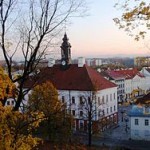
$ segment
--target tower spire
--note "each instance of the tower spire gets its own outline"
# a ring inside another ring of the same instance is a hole
[[[69,40],[67,36],[66,31],[64,35],[64,36],[62,40],[63,40],[61,47],[61,59],[62,65],[66,66],[71,64],[71,46],[69,42],[68,43]]]

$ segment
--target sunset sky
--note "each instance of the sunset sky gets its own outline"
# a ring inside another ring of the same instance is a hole
[[[119,30],[118,28],[113,21],[113,19],[121,14],[121,11],[117,10],[114,6],[115,2],[119,1],[117,0],[88,0],[89,4],[89,14],[91,14],[87,17],[81,18],[74,18],[72,22],[72,25],[67,27],[67,32],[69,39],[70,42],[72,46],[72,53],[73,57],[77,57],[81,56],[86,57],[97,57],[118,56],[126,56],[145,55],[150,55],[150,50],[145,46],[148,42],[148,40],[141,40],[140,42],[136,42],[133,38],[128,36],[123,30]]]
[[[138,42],[134,40],[134,38],[127,35],[127,33],[122,30],[118,29],[113,20],[115,18],[119,16],[121,16],[122,12],[114,7],[115,3],[119,1],[121,2],[124,0],[84,0],[87,1],[88,9],[88,14],[90,15],[83,17],[74,17],[66,23],[66,28],[64,28],[62,33],[64,34],[66,32],[67,34],[72,47],[71,49],[72,53],[72,58],[82,57],[91,58],[95,57],[95,58],[120,56],[121,57],[127,57],[125,56],[131,57],[144,55],[145,56],[150,56],[150,43],[149,45],[148,44],[150,40],[150,39],[145,39]],[[51,50],[47,57],[51,57],[56,59],[61,57],[60,56],[61,49],[60,49],[61,42],[59,46],[59,44],[57,44],[57,45],[51,53]],[[15,57],[16,60],[21,60],[22,58],[19,51]],[[63,35],[60,35],[59,36],[57,41],[62,42]],[[1,51],[0,54],[0,59],[3,59],[3,55]],[[149,47],[149,48],[145,47],[148,45],[149,46]]]

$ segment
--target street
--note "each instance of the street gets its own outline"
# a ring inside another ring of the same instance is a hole
[[[92,142],[93,145],[100,146],[105,145],[111,147],[111,149],[114,149],[114,147],[122,147],[127,149],[136,150],[149,150],[150,148],[150,141],[139,141],[131,140],[130,135],[130,121],[127,114],[131,109],[132,107],[131,105],[125,106],[121,105],[123,106],[119,106],[118,113],[119,120],[118,124],[119,125],[113,128],[109,129],[99,134],[101,135],[95,136],[93,137]],[[83,137],[83,143],[85,143],[87,142],[87,138],[85,134]]]

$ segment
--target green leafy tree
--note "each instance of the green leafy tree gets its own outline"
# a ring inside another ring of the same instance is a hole
[[[140,38],[144,38],[146,33],[147,33],[150,28],[150,2],[146,0],[122,0],[124,1],[120,1],[114,6],[117,8],[123,9],[123,13],[122,13],[121,17],[115,18],[114,20],[116,24],[117,24],[119,28],[124,29],[130,36],[134,36],[135,40],[137,40],[137,42]]]
[[[70,125],[71,117],[66,113],[64,104],[62,104],[58,98],[58,93],[56,89],[51,82],[47,82],[40,85],[38,85],[34,88],[29,97],[29,110],[35,111],[39,110],[37,111],[42,111],[46,118],[41,124],[39,130],[38,130],[42,136],[45,136],[49,138],[49,140],[54,141],[59,141],[63,142],[65,140],[66,142],[69,138],[70,132]]]

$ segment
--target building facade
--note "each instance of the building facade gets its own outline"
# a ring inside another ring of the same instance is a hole
[[[138,105],[134,106],[133,107],[130,113],[129,112],[130,120],[130,131],[131,139],[138,140],[143,140],[150,141],[150,107],[142,106],[136,106]]]
[[[104,130],[118,123],[118,119],[117,96],[117,86],[113,83],[109,81],[102,76],[95,70],[85,64],[85,59],[82,57],[79,58],[77,64],[71,64],[71,46],[69,42],[66,34],[65,33],[61,47],[61,64],[50,65],[50,66],[42,69],[37,75],[38,80],[36,84],[41,84],[48,81],[52,82],[58,91],[59,95],[59,99],[65,104],[68,114],[69,112],[74,118],[74,124],[73,126],[74,130],[78,130],[87,131],[87,127],[89,122],[89,113],[91,114],[92,124],[94,126],[100,130]],[[33,80],[29,80],[24,88],[28,88]]]

